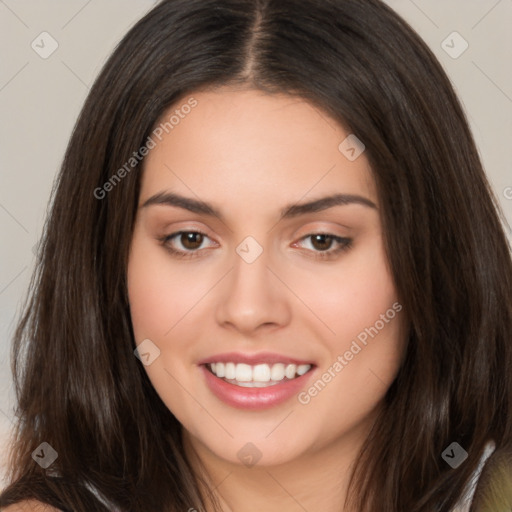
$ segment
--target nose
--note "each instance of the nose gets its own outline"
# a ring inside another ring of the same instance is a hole
[[[279,269],[271,262],[270,251],[264,250],[253,260],[242,252],[234,254],[233,267],[221,284],[221,292],[218,296],[218,300],[216,308],[216,321],[223,327],[235,330],[247,337],[252,337],[263,331],[267,333],[281,328],[290,322],[291,315],[290,292],[279,276]],[[249,252],[255,248],[251,247]]]

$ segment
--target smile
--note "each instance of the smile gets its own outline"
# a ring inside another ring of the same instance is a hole
[[[226,362],[209,363],[207,367],[215,376],[233,385],[244,387],[267,387],[276,385],[288,380],[292,380],[305,374],[313,367],[309,364],[303,364],[299,365],[278,363],[274,364],[261,364],[251,365],[242,363]]]
[[[223,357],[218,355],[214,361],[202,361],[198,366],[203,376],[205,385],[215,397],[227,405],[238,409],[253,410],[262,410],[271,408],[288,401],[302,390],[316,373],[317,366],[303,361],[291,362],[289,358],[273,355],[264,356],[260,355],[251,357],[236,355],[232,358],[246,361],[244,362],[234,362],[227,354]]]

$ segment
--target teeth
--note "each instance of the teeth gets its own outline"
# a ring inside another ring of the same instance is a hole
[[[235,379],[236,377],[236,367],[234,363],[230,362],[229,362],[225,364],[225,378],[228,379]]]
[[[240,382],[248,382],[252,381],[252,369],[250,365],[244,364],[237,364],[235,368],[235,379]]]
[[[276,384],[285,379],[293,379],[306,373],[312,368],[310,364],[297,365],[277,363],[272,365],[264,364],[250,365],[242,363],[236,364],[232,362],[217,362],[209,365],[212,372],[218,377],[230,381],[235,381],[236,384],[243,387],[263,387]]]
[[[272,366],[271,371],[271,379],[274,381],[279,381],[283,379],[285,375],[285,368],[283,364],[281,363],[277,363]]]
[[[271,378],[271,371],[269,365],[265,364],[260,364],[252,367],[252,377],[254,381],[263,382],[261,383],[269,382]]]
[[[293,379],[295,376],[297,368],[297,366],[293,364],[288,364],[285,370],[285,376],[289,379]]]
[[[219,362],[215,364],[215,368],[214,369],[212,364],[212,370],[217,376],[221,378],[225,376],[225,364],[221,362]]]
[[[300,376],[306,373],[311,367],[311,365],[305,364],[303,365],[299,365],[297,368],[297,374]]]

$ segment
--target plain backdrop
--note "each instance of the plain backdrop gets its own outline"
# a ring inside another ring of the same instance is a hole
[[[58,171],[72,128],[93,81],[116,44],[133,24],[155,5],[155,0],[0,0],[0,355],[0,489],[4,475],[5,453],[14,414],[14,394],[9,360],[12,335],[34,266],[34,248],[41,234],[52,184]],[[512,224],[512,30],[512,0],[387,0],[388,4],[407,20],[426,42],[440,61],[451,80],[464,106],[486,170],[509,224]],[[506,226],[508,237],[512,239],[510,227]]]

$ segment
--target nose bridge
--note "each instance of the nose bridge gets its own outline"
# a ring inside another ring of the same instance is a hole
[[[268,293],[269,279],[269,272],[268,267],[272,258],[269,250],[268,243],[261,244],[252,236],[248,236],[237,246],[235,251],[237,255],[234,259],[234,264],[233,285],[242,292],[248,292],[256,298],[255,293]]]
[[[222,297],[217,310],[217,322],[222,323],[228,323],[243,331],[251,331],[263,324],[280,325],[288,321],[289,311],[285,287],[280,284],[269,268],[272,264],[272,255],[270,249],[260,242],[253,236],[246,236],[235,249],[235,254],[233,258],[233,268],[228,277]]]

